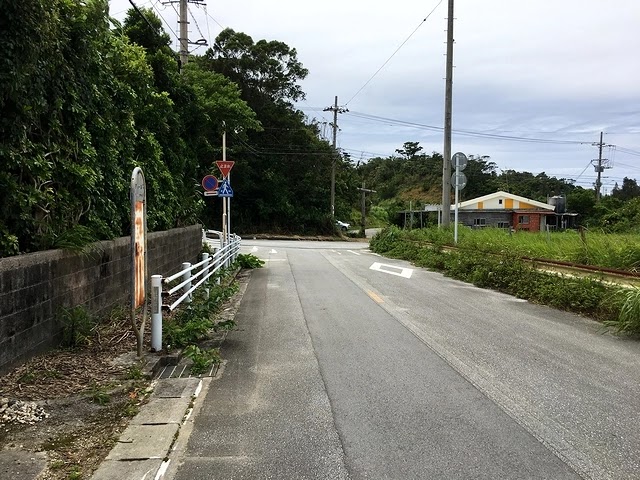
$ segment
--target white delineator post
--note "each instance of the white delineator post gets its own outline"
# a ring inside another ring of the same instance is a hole
[[[202,260],[207,260],[207,262],[203,268],[204,271],[203,278],[206,278],[208,274],[209,270],[209,257],[210,257],[209,253],[205,252],[202,255]],[[205,298],[209,300],[210,291],[208,283],[207,283],[205,287]]]
[[[162,282],[162,275],[153,275],[151,278],[151,308],[152,312],[151,339],[151,347],[156,353],[162,350]]]
[[[189,270],[183,274],[182,280],[185,281],[189,280],[191,277],[191,270]],[[183,289],[183,293],[187,293],[191,288],[192,284],[191,285],[191,280],[184,285]],[[182,263],[182,270],[188,269],[192,266],[190,262],[186,262]],[[187,303],[191,303],[191,294],[190,294],[185,298],[184,302]]]

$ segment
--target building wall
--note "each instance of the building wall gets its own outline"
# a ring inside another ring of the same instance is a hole
[[[78,254],[60,250],[50,250],[0,259],[0,374],[23,360],[58,344],[61,336],[61,329],[58,318],[62,309],[82,305],[91,315],[102,316],[118,305],[130,305],[131,263],[130,238],[124,237],[111,241],[97,242],[88,254]],[[180,270],[182,262],[194,262],[202,250],[202,232],[200,224],[194,226],[149,234],[147,242],[149,275],[156,274],[167,275]]]
[[[459,210],[458,215],[458,219],[461,224],[472,227],[478,227],[476,220],[484,219],[484,227],[497,227],[501,224],[505,223],[510,224],[512,220],[512,216],[510,211],[489,210],[477,211],[471,211]]]
[[[541,230],[541,223],[545,223],[540,213],[528,212],[513,212],[512,224],[516,230],[523,230],[535,232]],[[529,224],[519,224],[519,217],[527,215],[529,218]]]

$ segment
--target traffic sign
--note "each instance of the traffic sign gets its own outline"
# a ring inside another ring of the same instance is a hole
[[[208,197],[211,196],[217,196],[218,194],[218,190],[213,190],[211,191],[207,191],[203,192],[204,196]]]
[[[459,172],[459,173],[454,172],[451,177],[451,183],[452,187],[456,187],[460,190],[464,188],[466,186],[467,180],[466,176],[463,172]]]
[[[218,197],[227,198],[233,197],[234,194],[230,184],[228,180],[225,178],[220,185],[219,189],[218,190]]]
[[[203,178],[202,183],[202,185],[205,191],[212,191],[216,189],[218,185],[218,181],[216,177],[212,175],[207,175]]]
[[[461,171],[465,169],[467,165],[468,160],[466,155],[462,152],[458,152],[453,155],[452,160],[453,166]]]
[[[215,162],[222,174],[223,178],[226,178],[229,174],[235,163],[234,161],[217,161]]]

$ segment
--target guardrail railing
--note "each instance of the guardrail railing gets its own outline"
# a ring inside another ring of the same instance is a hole
[[[221,232],[210,230],[203,232],[203,243],[208,240],[208,235],[217,235],[220,242],[220,246],[214,246],[214,254],[203,253],[201,261],[192,265],[189,261],[182,263],[182,270],[170,276],[152,275],[151,280],[151,348],[155,351],[162,351],[162,338],[163,310],[174,311],[181,303],[190,303],[193,292],[221,269],[228,267],[236,260],[240,247],[240,237],[234,234],[230,235],[226,240]],[[177,293],[181,295],[171,303],[164,303],[164,300]],[[205,288],[205,298],[209,297],[209,289]],[[170,285],[179,278],[179,284]],[[219,276],[216,282],[220,283]]]

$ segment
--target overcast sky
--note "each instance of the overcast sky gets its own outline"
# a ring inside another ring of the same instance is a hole
[[[640,179],[640,0],[455,0],[453,114],[453,152],[490,156],[499,168],[577,179],[577,184],[589,189],[596,179],[591,161],[598,158],[599,134],[605,132],[603,156],[612,164],[603,174],[604,194],[625,177]],[[296,106],[321,122],[331,122],[331,113],[321,110],[337,101],[350,111],[339,116],[338,146],[351,154],[354,160],[390,155],[406,141],[418,141],[426,152],[443,152],[443,142],[447,0],[366,0],[316,0],[234,0],[225,2],[208,1],[206,7],[191,3],[190,41],[204,37],[211,43],[224,26],[246,33],[255,40],[281,40],[297,50],[298,58],[311,73],[301,84],[308,97]],[[152,7],[166,22],[165,28],[178,32],[176,5],[164,5],[158,0],[133,0],[139,6]],[[126,0],[110,0],[111,15],[122,19],[130,3]],[[415,30],[414,34],[372,80],[372,76]],[[177,50],[176,34],[170,32]],[[406,123],[437,128],[423,128]]]

